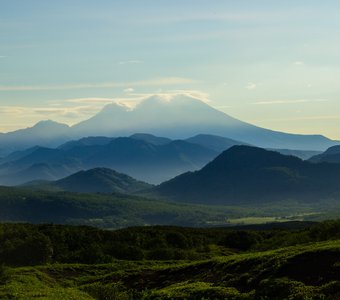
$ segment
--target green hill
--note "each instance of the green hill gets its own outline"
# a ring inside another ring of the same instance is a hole
[[[56,190],[83,193],[131,193],[153,187],[151,185],[137,180],[129,176],[107,168],[96,168],[85,171],[81,171],[60,180],[52,182],[40,182],[32,183],[31,186],[39,189]]]
[[[250,203],[254,204],[292,199],[301,202],[310,202],[328,199],[339,199],[340,165],[336,164],[313,164],[292,156],[286,156],[276,152],[248,146],[235,146],[225,151],[210,163],[198,171],[185,173],[154,188],[150,194],[178,201],[209,204],[235,204]]]

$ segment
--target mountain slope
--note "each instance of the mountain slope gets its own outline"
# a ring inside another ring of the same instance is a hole
[[[1,156],[5,156],[12,152],[29,148],[37,145],[45,147],[55,147],[61,143],[66,141],[70,139],[71,137],[70,127],[64,124],[63,124],[48,120],[49,121],[42,121],[38,123],[32,127],[15,131],[0,135],[0,149],[3,149],[0,153]]]
[[[246,145],[246,143],[223,137],[214,135],[202,134],[200,134],[187,139],[185,140],[188,141],[188,142],[201,145],[202,146],[211,149],[220,153],[235,145]]]
[[[79,136],[99,135],[110,136],[127,136],[139,132],[144,132],[158,136],[163,136],[174,139],[182,139],[204,133],[204,134],[217,135],[250,144],[266,148],[275,148],[309,150],[324,150],[331,146],[335,145],[335,142],[319,135],[302,135],[283,133],[261,128],[238,120],[220,111],[197,99],[183,95],[178,95],[170,97],[155,95],[144,100],[132,108],[117,103],[107,105],[101,112],[89,119],[73,126],[72,129],[74,135]]]
[[[280,153],[284,155],[290,155],[295,156],[301,159],[306,160],[310,159],[312,157],[321,153],[323,152],[319,151],[303,150],[279,149],[266,149],[268,150],[275,151]]]
[[[72,192],[93,193],[131,193],[151,187],[149,184],[136,180],[128,175],[122,174],[110,169],[104,168],[96,168],[85,171],[81,171],[62,179],[48,184],[49,186],[53,186],[60,189],[60,190]]]
[[[71,148],[87,146],[106,145],[111,142],[114,138],[106,137],[95,136],[93,137],[87,137],[76,140],[69,141],[59,146],[58,149],[67,150],[71,149]]]
[[[210,204],[255,203],[292,199],[300,201],[310,201],[339,195],[340,171],[340,165],[334,164],[313,164],[292,156],[286,156],[275,152],[248,146],[234,146],[220,155],[214,160],[199,171],[185,173],[154,188],[151,193],[155,195],[178,201]]]
[[[325,162],[336,163],[340,163],[340,145],[331,147],[324,152],[318,155],[316,155],[310,158],[309,161],[317,163],[318,162]]]

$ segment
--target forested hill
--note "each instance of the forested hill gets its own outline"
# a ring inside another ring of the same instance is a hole
[[[315,164],[304,161],[296,157],[283,155],[277,152],[249,146],[235,146],[225,151],[199,171],[182,174],[154,188],[153,194],[177,201],[212,204],[262,203],[268,201],[278,201],[292,199],[299,201],[317,201],[339,196],[340,186],[340,164]]]

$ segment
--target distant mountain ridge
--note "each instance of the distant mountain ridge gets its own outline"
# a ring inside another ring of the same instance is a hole
[[[296,157],[282,155],[276,152],[248,146],[233,146],[221,154],[215,159],[200,170],[195,172],[189,172],[178,176],[154,188],[150,193],[156,196],[178,201],[209,204],[228,204],[265,202],[292,199],[299,201],[312,201],[324,198],[331,198],[336,195],[340,197],[340,165],[334,164],[313,164],[302,160]]]
[[[218,152],[222,152],[231,147],[235,145],[249,145],[249,144],[231,139],[219,136],[213,135],[204,134],[200,134],[187,139],[186,140],[186,141],[203,146]]]
[[[186,139],[192,136],[203,134],[220,136],[245,143],[265,148],[323,151],[338,143],[320,135],[304,135],[283,133],[258,127],[236,119],[220,111],[197,99],[184,95],[177,95],[165,97],[161,95],[156,95],[143,100],[134,109],[117,103],[107,105],[96,115],[71,127],[52,121],[42,121],[30,128],[15,131],[0,135],[0,158],[12,152],[36,146],[49,147],[54,147],[71,140],[92,136],[129,136],[139,132],[143,132],[172,139]]]
[[[139,133],[126,138],[115,138],[98,136],[69,141],[56,148],[36,147],[14,152],[8,156],[0,160],[0,184],[9,185],[15,185],[36,180],[56,180],[80,171],[98,167],[108,167],[150,183],[159,183],[185,172],[197,170],[216,157],[220,153],[234,145],[243,145],[245,143],[218,136],[201,134],[185,140],[173,140],[148,134]],[[292,154],[305,159],[320,152],[296,150],[274,149],[282,154]]]
[[[41,121],[36,124],[32,127],[27,128],[18,130],[4,134],[0,134],[0,156],[5,156],[12,152],[25,149],[36,146],[49,147],[55,147],[64,142],[71,139],[72,136],[71,129],[68,125],[63,124],[49,120],[45,121]]]
[[[94,137],[66,143],[57,148],[51,148],[37,147],[13,154],[6,158],[0,160],[0,185],[16,185],[35,180],[56,180],[80,171],[100,167],[110,168],[138,179],[152,183],[159,183],[189,170],[195,170],[200,168],[217,156],[218,152],[212,150],[199,145],[180,140],[173,141],[144,134],[132,137],[112,138]]]

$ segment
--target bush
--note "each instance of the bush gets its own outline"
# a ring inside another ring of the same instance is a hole
[[[130,300],[131,298],[128,291],[121,285],[116,283],[107,285],[103,285],[99,283],[94,283],[96,284],[89,285],[85,287],[84,288],[85,293],[86,292],[96,299],[101,300]]]
[[[1,285],[4,284],[9,280],[10,276],[10,269],[3,264],[1,264],[0,267],[0,283]]]

